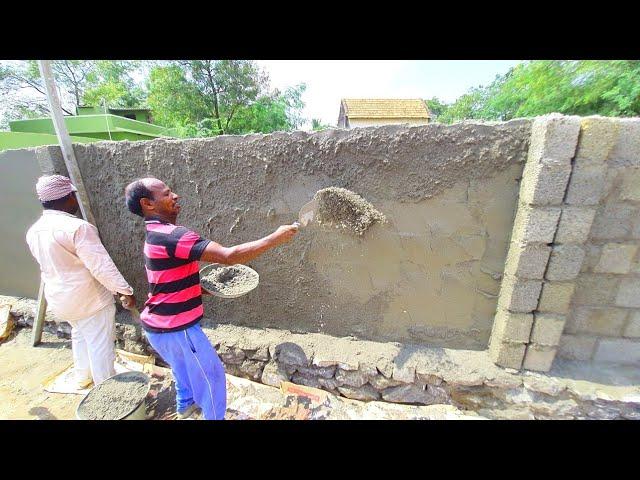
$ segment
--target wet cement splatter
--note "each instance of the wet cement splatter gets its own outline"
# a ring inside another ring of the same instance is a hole
[[[347,189],[336,187],[329,187],[318,191],[313,198],[319,201],[317,216],[319,222],[333,224],[344,229],[349,230],[358,235],[363,235],[366,230],[376,222],[385,223],[386,217],[363,198],[357,194]]]

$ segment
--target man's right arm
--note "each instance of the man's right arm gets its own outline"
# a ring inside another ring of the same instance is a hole
[[[74,244],[76,248],[76,254],[95,278],[106,288],[113,294],[119,293],[128,297],[133,297],[133,290],[121,274],[101,242],[98,235],[97,230],[93,225],[86,223],[78,228],[74,235]]]
[[[226,264],[230,265],[235,264],[243,264],[256,258],[266,251],[283,243],[290,241],[298,231],[298,227],[294,225],[282,225],[275,232],[261,239],[230,247],[225,247],[217,243],[212,241],[208,244],[199,260],[207,262]]]

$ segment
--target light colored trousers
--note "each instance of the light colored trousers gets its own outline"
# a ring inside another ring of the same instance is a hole
[[[115,356],[115,317],[116,309],[115,304],[110,304],[99,311],[91,317],[71,322],[72,330],[72,350],[74,361],[74,375],[79,384],[87,384],[92,378],[95,386],[115,374],[114,366]]]

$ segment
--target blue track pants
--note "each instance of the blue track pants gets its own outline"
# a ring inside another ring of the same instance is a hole
[[[215,350],[202,330],[199,323],[184,330],[173,332],[159,333],[145,332],[150,344],[171,367],[176,389],[177,410],[181,412],[194,403],[201,407],[205,420],[223,420],[226,409],[226,383],[224,367]]]

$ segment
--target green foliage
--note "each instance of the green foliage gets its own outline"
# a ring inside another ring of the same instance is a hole
[[[27,117],[31,118],[48,114],[48,106],[45,91],[40,79],[40,75],[37,65],[34,61],[11,61],[0,65],[0,106],[2,113],[0,124],[3,128],[7,126],[9,121]]]
[[[571,115],[636,116],[640,114],[640,60],[628,61],[624,60],[606,61],[589,60],[587,61],[531,61],[520,64],[511,69],[507,74],[497,77],[490,85],[472,89],[446,108],[439,120],[446,123],[465,119],[506,120],[523,117],[529,117],[556,112]]]
[[[330,128],[332,128],[332,126],[328,124],[323,124],[320,119],[313,118],[312,121],[312,129],[315,131],[321,131]]]
[[[249,133],[267,133],[277,131],[286,131],[293,130],[301,126],[303,121],[299,113],[304,106],[301,97],[307,86],[303,84],[288,88],[283,94],[276,90],[271,94],[259,97],[254,103],[239,110],[235,117],[232,125],[226,133],[244,134]]]
[[[424,100],[428,108],[431,115],[431,122],[436,120],[447,110],[447,105],[439,100],[438,98],[434,97],[430,99]]]
[[[50,63],[60,94],[61,107],[66,114],[73,115],[77,106],[96,106],[104,103],[113,107],[136,107],[143,103],[145,92],[133,81],[132,74],[138,67],[138,62],[128,61],[57,60]],[[38,63],[34,60],[8,62],[0,67],[0,100],[4,108],[3,124],[12,119],[29,118],[49,115],[45,89],[40,74]]]
[[[237,134],[294,130],[302,126],[304,119],[300,116],[304,106],[302,99],[306,86],[302,84],[281,91],[268,89],[268,76],[253,61],[217,60],[162,61],[162,62],[61,60],[52,62],[52,67],[59,90],[63,110],[70,115],[74,114],[77,106],[101,106],[131,108],[145,105],[152,109],[155,123],[170,128],[172,133],[180,137],[210,136],[224,133]],[[29,118],[48,115],[46,96],[37,61],[4,62],[0,64],[0,97],[4,112],[0,122],[5,127],[10,119]],[[138,84],[133,77],[136,72],[145,76],[144,85]]]
[[[148,86],[148,105],[153,110],[155,121],[161,125],[172,128],[172,132],[180,137],[209,136],[225,133],[229,134],[264,133],[291,130],[299,127],[303,123],[300,113],[304,107],[301,97],[307,87],[303,84],[289,88],[283,92],[267,90],[268,78],[253,62],[224,60],[220,61],[207,60],[170,62],[166,65],[155,65],[150,72]]]
[[[220,133],[224,133],[229,129],[233,130],[231,123],[238,111],[248,107],[262,94],[266,93],[267,75],[259,69],[256,63],[252,61],[230,60],[190,60],[175,62],[183,71],[183,75],[189,86],[189,90],[198,97],[199,103],[203,103],[208,111],[206,117],[214,119]]]
[[[83,96],[84,105],[96,106],[104,103],[110,107],[131,108],[143,106],[146,94],[144,90],[136,84],[131,74],[139,67],[139,62],[131,61],[119,61],[101,60],[95,62],[93,68],[87,75],[87,87]]]
[[[168,66],[157,66],[151,69],[149,76],[147,104],[152,109],[155,123],[163,126],[176,128],[179,136],[205,136],[195,134],[196,131],[202,131],[202,127],[196,125],[209,117],[209,110],[202,97],[194,84],[188,81],[184,70],[178,65],[170,65]]]

